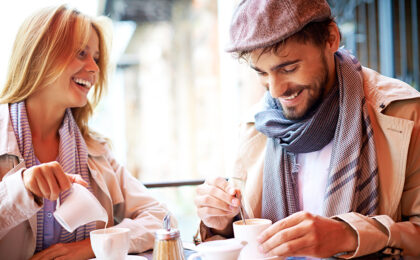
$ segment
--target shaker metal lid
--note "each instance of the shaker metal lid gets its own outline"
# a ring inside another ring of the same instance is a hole
[[[155,235],[156,239],[161,240],[167,240],[176,239],[180,237],[180,233],[178,229],[173,228],[169,230],[165,229],[160,229],[155,232]]]
[[[170,215],[168,214],[164,217],[163,224],[163,229],[160,229],[155,232],[155,235],[156,239],[162,240],[166,240],[175,239],[180,237],[180,233],[178,229],[172,228],[171,229],[170,219]]]

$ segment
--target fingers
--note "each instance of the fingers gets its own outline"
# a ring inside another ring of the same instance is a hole
[[[228,213],[232,211],[232,207],[227,203],[223,203],[220,199],[209,194],[210,195],[198,196],[195,198],[195,202],[198,206],[199,204],[199,208],[205,208],[209,207],[223,212]]]
[[[314,217],[311,213],[301,211],[291,215],[275,223],[265,230],[257,239],[258,243],[263,243],[268,239],[277,233],[285,229],[295,226],[301,222],[306,219],[314,218]]]
[[[350,251],[354,250],[357,246],[357,238],[353,231],[345,232],[347,225],[339,221],[324,217],[315,215],[305,212],[299,212],[277,222],[263,232],[257,239],[260,244],[259,249],[261,252],[272,256],[301,256],[328,257],[332,256],[339,252]],[[347,241],[351,242],[346,246]]]
[[[39,196],[48,199],[49,197],[50,192],[49,191],[49,186],[47,181],[44,177],[42,171],[43,170],[38,170],[34,173],[38,175],[34,176],[36,177],[35,181],[36,181],[37,186],[41,192]]]
[[[206,179],[205,183],[203,186],[203,190],[205,194],[210,194],[214,197],[215,197],[224,202],[235,207],[237,207],[240,205],[240,201],[235,196],[238,192],[240,195],[240,191],[236,189],[224,178],[220,177],[215,177],[217,178],[212,178]]]
[[[50,200],[53,201],[57,199],[61,191],[56,177],[54,173],[54,170],[50,171],[47,171],[44,173],[45,179],[48,185],[49,190],[49,194],[45,194],[44,192],[44,196]]]
[[[22,174],[25,187],[36,196],[48,199],[54,201],[59,197],[60,193],[67,190],[71,188],[71,183],[77,183],[86,187],[89,185],[84,181],[80,175],[76,174],[68,174],[64,172],[61,166],[58,162],[49,162],[26,169]]]
[[[197,207],[197,213],[200,218],[207,226],[218,230],[223,229],[230,223],[232,218],[239,213],[239,207],[240,203],[239,199],[234,196],[236,192],[228,182],[224,178],[219,177],[213,178],[206,179],[205,183],[199,186],[196,191],[197,196],[194,201]]]
[[[227,193],[228,193],[229,188],[229,184],[225,178],[219,177],[211,177],[213,178],[208,178],[205,180],[205,184],[206,184],[209,186],[217,187],[219,189]]]
[[[88,187],[88,183],[82,179],[81,175],[75,174],[70,174],[66,173],[67,179],[72,183],[77,183],[85,187]]]
[[[61,256],[63,256],[69,253],[69,251],[65,244],[59,243],[51,246],[38,253],[31,258],[31,260],[46,259],[56,259]]]
[[[43,198],[42,193],[39,188],[37,183],[35,181],[35,184],[32,184],[32,191],[30,191],[34,194],[32,195],[35,195],[40,198]]]
[[[203,219],[205,219],[213,217],[227,217],[231,216],[232,218],[238,213],[236,213],[233,211],[227,211],[214,208],[210,207],[200,207],[202,208],[198,208],[197,211],[198,216],[202,218]]]
[[[207,179],[204,184],[199,186],[196,191],[197,195],[195,199],[195,203],[198,209],[203,208],[210,208],[214,209],[219,210],[219,214],[225,215],[234,210],[240,205],[240,201],[229,192],[230,188],[231,188],[229,184],[224,178],[219,177],[215,178]],[[211,210],[214,215],[215,210]],[[203,213],[207,210],[201,210]]]
[[[39,197],[43,197],[43,193],[40,189],[38,182],[38,179],[33,177],[35,175],[40,173],[35,172],[40,170],[36,168],[31,168],[23,171],[22,174],[23,181],[26,188],[28,190],[34,195],[38,196]]]
[[[195,203],[197,206],[197,211],[198,215],[202,218],[216,217],[221,216],[221,217],[226,216],[232,217],[238,214],[239,212],[239,208],[226,203],[222,201],[217,198],[210,195],[205,195],[207,196],[197,196],[195,199]]]
[[[63,170],[60,165],[60,167],[58,167],[54,168],[55,175],[60,188],[60,191],[65,191],[71,188],[71,185],[72,183],[67,176],[67,175]]]
[[[277,247],[276,247],[269,251],[265,251],[265,254],[269,256],[285,256],[283,257],[292,256],[297,256],[295,257],[303,256],[307,256],[312,254],[313,252],[313,243],[307,237],[303,236],[289,242],[281,244]]]
[[[291,242],[302,237],[306,235],[308,231],[306,229],[302,223],[299,223],[299,224],[293,227],[287,228],[276,232],[266,240],[259,246],[259,250],[263,253],[268,253],[274,249],[281,248],[281,252],[285,252],[290,249],[285,250],[284,245],[290,245]]]

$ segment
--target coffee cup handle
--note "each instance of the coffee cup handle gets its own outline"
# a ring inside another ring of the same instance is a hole
[[[191,255],[188,257],[188,260],[193,260],[197,258],[202,256],[201,253],[195,253]]]
[[[59,195],[56,201],[56,210],[60,207],[61,203],[61,200]]]

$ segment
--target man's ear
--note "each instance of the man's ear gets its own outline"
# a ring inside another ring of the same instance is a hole
[[[329,34],[329,36],[326,42],[326,48],[334,53],[337,51],[340,45],[341,36],[340,33],[339,29],[336,23],[335,22],[331,22],[328,26]]]

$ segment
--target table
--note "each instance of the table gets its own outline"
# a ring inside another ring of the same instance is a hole
[[[415,257],[403,256],[381,256],[377,254],[373,254],[367,256],[356,258],[354,259],[365,260],[374,260],[378,259],[387,260],[412,260],[419,259]],[[153,260],[153,252],[154,251],[150,250],[138,255],[144,256],[149,260]],[[286,259],[289,260],[311,260],[318,259],[320,258],[315,258],[295,257],[290,257]],[[195,253],[195,251],[190,249],[184,249],[185,260],[186,259],[187,260],[190,255],[194,253]],[[338,259],[336,258],[325,258],[328,259]]]
[[[142,256],[146,257],[148,260],[152,260],[153,258],[153,252],[154,251],[151,250],[147,251],[138,255]],[[193,250],[184,248],[184,251],[185,259],[189,259],[187,258],[192,254],[196,252],[194,251]]]

